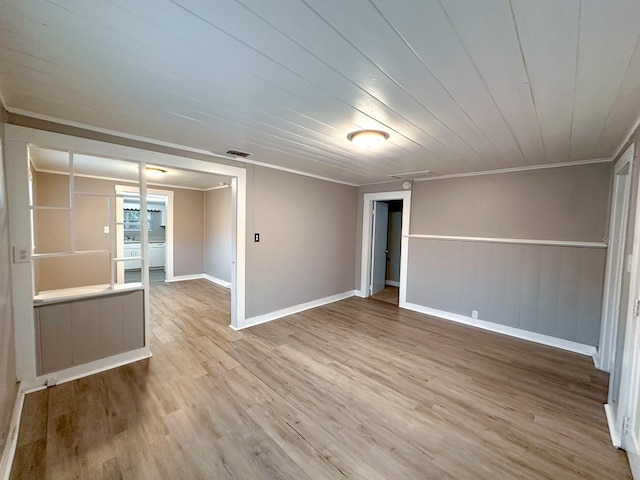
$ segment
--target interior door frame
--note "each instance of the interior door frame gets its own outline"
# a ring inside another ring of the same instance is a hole
[[[617,414],[612,418],[610,410],[606,412],[613,444],[627,451],[627,455],[634,473],[640,471],[640,412],[638,405],[640,398],[640,315],[636,314],[634,307],[640,300],[640,188],[637,188],[639,173],[636,168],[632,173],[632,191],[636,196],[635,224],[633,234],[633,247],[631,263],[631,276],[629,290],[628,314],[625,335]],[[636,157],[634,146],[631,146],[632,158]]]
[[[621,291],[621,275],[625,267],[624,254],[624,247],[619,244],[621,237],[626,237],[627,233],[628,214],[631,188],[633,149],[631,146],[614,165],[614,178],[611,213],[610,218],[608,249],[607,254],[602,313],[602,324],[598,351],[596,357],[596,366],[603,371],[611,372],[615,357],[615,343],[618,321],[618,314]],[[619,173],[629,166],[629,174],[624,176]],[[612,248],[612,245],[617,245],[617,249]]]
[[[11,245],[31,245],[31,231],[29,197],[28,190],[29,186],[28,149],[33,146],[93,155],[138,163],[143,168],[148,163],[155,165],[232,177],[233,226],[234,230],[233,241],[231,304],[231,327],[236,328],[245,326],[246,298],[245,287],[246,247],[246,168],[217,162],[219,157],[207,152],[205,161],[191,156],[167,153],[15,125],[6,125],[4,139],[7,177],[13,180],[7,185],[7,199],[13,205],[9,228]],[[35,333],[32,295],[24,292],[33,292],[33,274],[31,263],[11,264],[13,283],[12,299],[16,318],[20,318],[21,322],[16,322],[15,334],[16,350],[16,374],[23,390],[41,386],[46,379],[37,377],[36,368]],[[74,379],[96,372],[87,367],[73,371]],[[116,366],[111,359],[99,367],[105,369]],[[141,192],[146,194],[146,182],[141,179]],[[123,362],[138,360],[129,355]],[[64,381],[65,377],[59,377],[58,381]],[[219,158],[223,161],[230,162],[225,158]],[[205,152],[200,152],[201,158]]]
[[[407,279],[409,235],[410,219],[411,197],[411,190],[405,191],[397,191],[370,193],[365,193],[363,198],[362,237],[360,284],[360,289],[357,293],[358,296],[365,298],[369,297],[369,290],[368,286],[370,278],[371,272],[372,236],[372,221],[374,201],[403,200],[402,217],[402,231],[400,269],[399,306],[402,308],[406,306],[406,293]]]

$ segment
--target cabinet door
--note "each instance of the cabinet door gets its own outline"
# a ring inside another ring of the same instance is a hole
[[[159,262],[159,266],[164,267],[166,262],[165,258],[166,246],[164,245],[156,249],[158,250]]]
[[[39,333],[38,337],[40,342],[39,349],[40,364],[38,374],[43,374],[71,367],[73,363],[72,350],[72,333],[70,305],[62,303],[36,307],[35,311],[36,327]]]
[[[124,247],[124,257],[133,257],[139,255],[139,244],[126,244]],[[136,266],[136,260],[128,260],[124,262],[124,269],[127,270],[138,268],[141,266]]]
[[[155,246],[150,249],[150,266],[155,268],[156,267],[163,267],[165,262],[164,261],[164,254],[165,248]]]
[[[137,259],[139,260],[134,260],[132,261],[133,267],[131,268],[139,269],[141,268],[142,264],[141,260]],[[137,249],[133,251],[133,255],[132,256],[136,257],[140,257],[141,255],[141,249],[138,247]]]

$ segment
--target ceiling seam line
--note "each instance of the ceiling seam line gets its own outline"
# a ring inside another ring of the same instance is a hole
[[[596,142],[594,146],[591,151],[590,155],[593,155],[593,152],[596,151],[598,146],[607,127],[616,104],[622,91],[622,88],[628,76],[629,71],[634,57],[638,51],[640,44],[640,35],[639,35],[629,58],[625,72],[621,80],[615,97],[609,109],[607,116],[599,134]]]
[[[444,84],[422,58],[401,33],[393,25],[374,2],[374,0],[369,0],[370,3],[387,24],[401,40],[432,76],[463,114],[476,129],[489,143],[502,158],[503,160],[508,161],[508,160],[493,141],[489,137],[484,130],[482,130],[455,98],[451,92],[446,88]],[[483,156],[479,155],[480,158],[486,160]]]
[[[509,0],[509,4],[513,26],[514,26],[518,46],[526,78],[528,82],[528,90],[530,99],[534,110],[540,138],[546,162],[550,162],[548,156],[541,125],[540,118],[534,95],[532,82],[526,60],[518,27],[513,7],[512,0]]]
[[[506,119],[487,83],[479,68],[470,53],[459,32],[455,26],[449,14],[443,5],[441,0],[437,0],[439,4],[461,44],[470,61],[485,87],[493,103],[508,129],[520,153],[525,164],[529,165],[527,158],[524,154],[522,147],[511,127],[509,123]]]
[[[573,100],[573,106],[571,116],[571,124],[569,134],[569,160],[571,160],[573,155],[573,135],[575,124],[575,118],[577,95],[578,78],[579,70],[580,48],[580,44],[582,28],[582,0],[579,1],[578,18],[578,29],[577,34],[575,62],[574,77]]]

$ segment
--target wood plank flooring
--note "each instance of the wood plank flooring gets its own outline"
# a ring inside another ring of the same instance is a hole
[[[373,299],[386,302],[395,305],[399,305],[399,287],[391,286],[387,285],[384,289],[372,296]]]
[[[352,298],[239,332],[229,329],[229,291],[203,280],[152,286],[152,359],[27,395],[12,479],[379,479],[631,479],[625,454],[611,447],[604,412],[607,375],[594,369],[590,358],[427,317],[372,300]]]

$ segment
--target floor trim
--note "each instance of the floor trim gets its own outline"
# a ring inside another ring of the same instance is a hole
[[[614,447],[619,448],[621,447],[621,440],[620,436],[617,431],[613,409],[611,405],[607,403],[604,407],[606,417],[611,440]]]
[[[506,335],[553,347],[593,357],[596,353],[596,347],[567,340],[499,324],[483,320],[475,319],[466,316],[419,305],[408,302],[404,302],[399,307],[447,320]]]
[[[279,310],[249,318],[246,319],[244,325],[236,328],[232,327],[235,330],[240,330],[264,323],[280,318],[307,310],[338,301],[354,296],[357,292],[354,290],[349,290],[349,291],[329,296],[301,304],[289,307]]]
[[[387,280],[385,281],[385,285],[390,286],[400,287],[400,283],[399,281]]]
[[[20,385],[18,385],[17,393],[6,442],[0,461],[0,480],[9,480],[17,447],[20,423],[23,409],[25,394]]]
[[[170,278],[166,278],[165,281],[170,283],[175,282],[193,280],[200,279],[204,279],[206,274],[202,273],[200,274],[194,274],[186,275],[174,276]]]
[[[627,459],[628,459],[632,474],[632,477],[637,480],[639,480],[640,478],[640,457],[633,455],[627,455]]]
[[[152,355],[148,347],[143,348],[121,353],[113,356],[98,360],[85,364],[76,366],[63,370],[42,375],[36,378],[34,387],[45,385],[50,386],[57,385],[75,380],[116,368],[145,359],[150,358]]]
[[[231,287],[231,283],[212,276],[204,273],[203,278],[211,282],[221,286],[225,288],[230,289]]]

